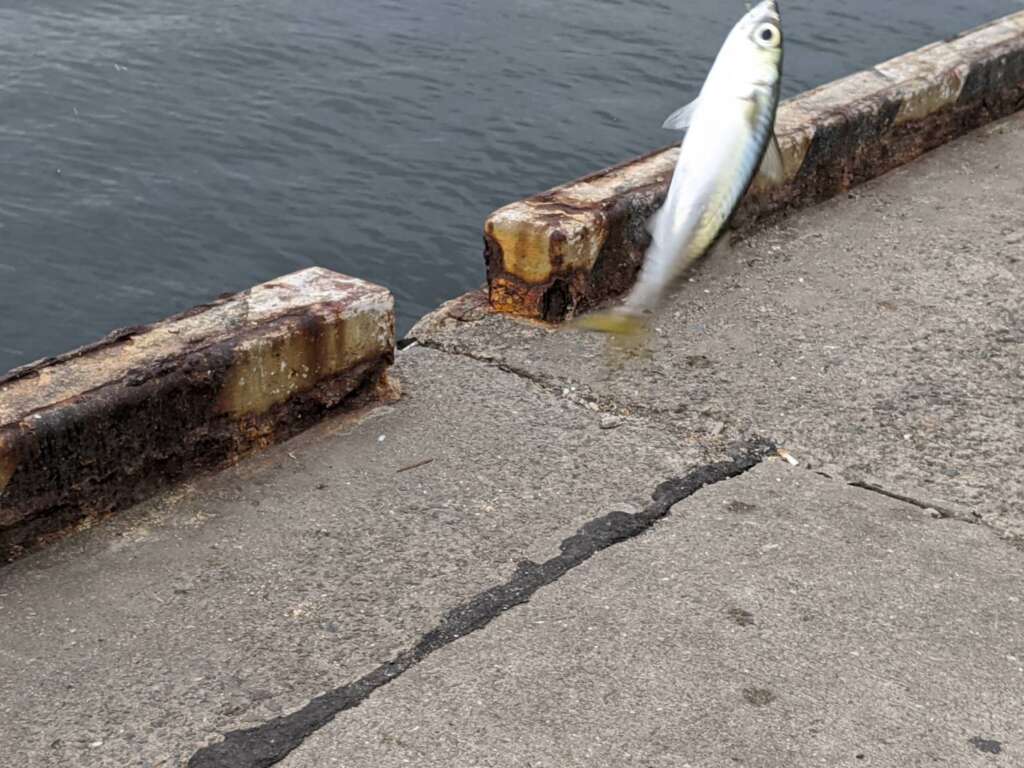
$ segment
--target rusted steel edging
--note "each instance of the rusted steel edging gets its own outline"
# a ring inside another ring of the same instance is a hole
[[[336,406],[374,398],[386,392],[386,372],[395,357],[393,296],[384,288],[321,269],[311,269],[284,277],[151,326],[119,331],[98,344],[0,376],[0,558],[11,557],[27,545],[82,518],[124,508],[193,473],[228,465],[247,453],[293,435]]]
[[[954,138],[1024,107],[1024,12],[1016,13],[947,41],[938,42],[798,96],[780,106],[776,131],[785,161],[785,180],[775,187],[756,182],[737,212],[735,223],[741,225],[778,210],[823,200],[905,163]],[[644,221],[662,202],[679,153],[675,145],[507,206],[492,214],[484,226],[489,302],[494,310],[555,323],[628,290],[634,280],[648,242]]]

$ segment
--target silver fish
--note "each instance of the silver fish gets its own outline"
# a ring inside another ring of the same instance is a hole
[[[638,280],[623,305],[610,311],[582,316],[574,326],[633,338],[643,336],[650,316],[674,281],[715,243],[758,171],[777,182],[783,178],[783,162],[773,131],[779,98],[783,52],[781,17],[776,0],[765,0],[752,9],[735,25],[722,47],[697,98],[671,115],[663,127],[687,131],[665,202],[647,223],[652,237]]]

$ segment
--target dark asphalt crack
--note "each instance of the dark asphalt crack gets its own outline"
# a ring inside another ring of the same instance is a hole
[[[573,535],[561,542],[559,554],[540,564],[529,561],[520,562],[508,582],[490,588],[447,613],[438,625],[423,636],[416,645],[357,680],[321,695],[296,712],[276,718],[256,727],[226,733],[224,741],[199,749],[188,762],[189,768],[265,768],[281,761],[308,737],[329,723],[340,713],[358,706],[375,691],[391,682],[438,650],[469,634],[481,630],[506,611],[525,603],[540,589],[551,584],[604,549],[643,534],[668,515],[674,506],[703,488],[745,474],[775,452],[777,447],[768,440],[756,439],[735,446],[729,452],[730,460],[704,465],[681,477],[661,483],[652,495],[652,502],[637,514],[615,511],[588,522]]]

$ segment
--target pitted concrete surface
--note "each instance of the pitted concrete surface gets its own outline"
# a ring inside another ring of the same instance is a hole
[[[497,319],[425,322],[416,333],[424,345],[401,352],[395,369],[406,394],[396,405],[321,425],[299,439],[56,542],[0,571],[0,762],[21,766],[316,766],[829,765],[1016,765],[1024,762],[1024,611],[1019,598],[1024,553],[999,536],[1024,532],[1021,284],[1024,254],[1024,115],[979,132],[838,201],[794,215],[707,261],[662,316],[654,358],[607,369],[601,339]],[[773,438],[801,462],[796,469],[770,458],[748,473],[756,435]],[[847,481],[873,482],[881,492],[849,488]]]
[[[575,387],[618,413],[650,412],[693,433],[766,434],[787,447],[804,465],[852,481],[865,481],[965,516],[979,515],[1008,534],[1024,535],[1024,473],[1017,458],[1024,454],[1024,112],[945,147],[838,200],[799,212],[708,258],[659,316],[651,359],[629,360],[616,370],[607,365],[604,338],[576,332],[553,331],[498,316],[472,323],[433,319],[412,332],[424,342],[451,351],[497,361],[553,388]]]
[[[417,641],[446,610],[508,576],[523,558],[544,560],[557,551],[558,543],[586,521],[614,509],[630,510],[644,504],[659,483],[717,455],[696,442],[685,443],[635,418],[612,430],[600,429],[600,415],[567,399],[550,397],[527,381],[455,356],[415,348],[401,354],[396,373],[406,388],[402,402],[363,417],[330,423],[218,476],[204,479],[0,569],[0,764],[22,766],[178,766],[207,742],[301,706],[314,696],[362,675]],[[430,465],[398,471],[431,458]]]
[[[1014,766],[1024,764],[1024,726],[1019,715],[1024,693],[1024,600],[1019,593],[1024,557],[983,527],[933,518],[912,507],[775,461],[692,495],[646,535],[605,551],[487,628],[444,649],[315,735],[281,764],[287,768],[433,766],[565,768],[639,766],[792,768],[796,766]]]

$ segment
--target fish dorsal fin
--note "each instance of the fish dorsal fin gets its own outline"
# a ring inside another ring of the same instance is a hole
[[[689,126],[698,104],[699,98],[674,111],[665,121],[662,128],[672,130],[686,130]]]
[[[785,170],[781,151],[774,133],[769,138],[767,146],[758,174],[762,178],[775,184],[781,184],[785,179]]]

